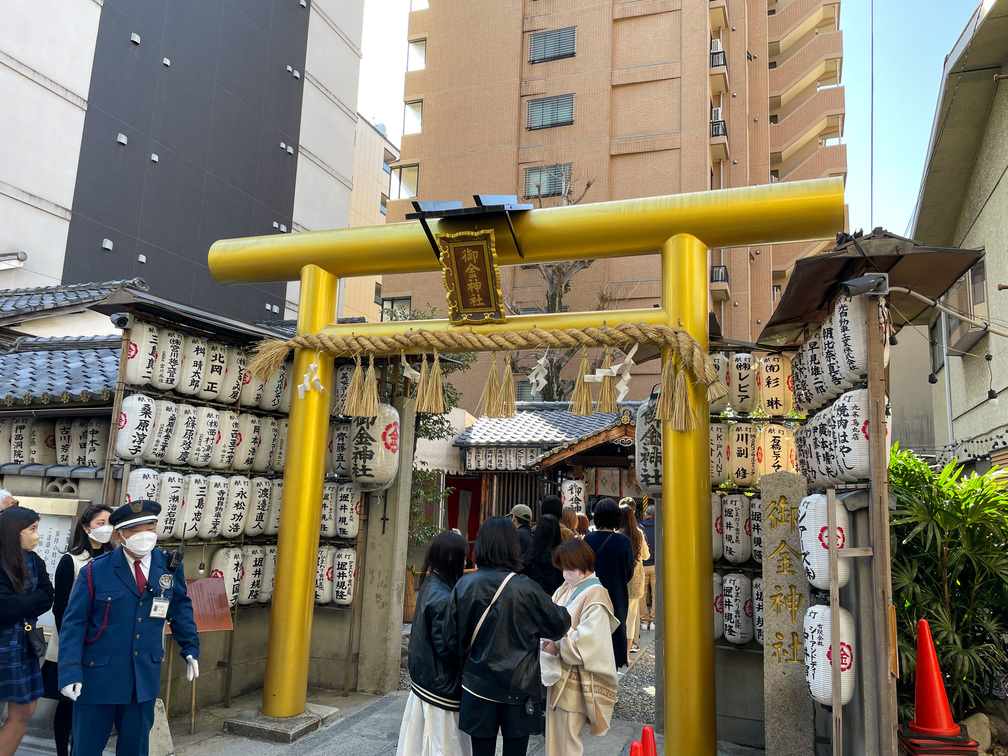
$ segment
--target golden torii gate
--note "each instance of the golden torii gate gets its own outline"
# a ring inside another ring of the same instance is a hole
[[[708,346],[708,249],[823,239],[844,228],[843,179],[829,179],[532,210],[505,217],[457,217],[428,221],[432,235],[493,227],[499,264],[546,263],[578,259],[661,254],[661,308],[516,316],[501,324],[464,326],[481,335],[508,330],[583,328],[641,322],[683,327],[706,350]],[[690,399],[701,420],[695,430],[675,432],[663,421],[663,491],[662,554],[666,753],[711,756],[716,752],[709,457],[708,403],[702,386],[690,385]],[[221,284],[301,280],[297,334],[373,336],[401,334],[417,326],[409,322],[332,325],[339,277],[434,271],[441,269],[419,220],[381,226],[218,241],[209,249],[209,269]],[[271,612],[262,712],[271,717],[295,717],[305,710],[316,565],[329,414],[329,396],[315,390],[292,396],[274,591]],[[331,386],[333,358],[299,347],[294,356],[294,376],[306,374],[317,359],[321,384]],[[428,320],[421,327],[431,332],[461,328],[444,320]],[[671,359],[669,346],[662,347],[662,363]]]

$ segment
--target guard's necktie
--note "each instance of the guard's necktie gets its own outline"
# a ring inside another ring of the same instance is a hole
[[[134,560],[134,571],[139,590],[141,594],[144,592],[147,582],[147,580],[143,573],[140,560]]]

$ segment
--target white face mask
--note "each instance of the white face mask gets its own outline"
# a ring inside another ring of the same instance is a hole
[[[575,585],[583,579],[584,575],[578,571],[565,569],[562,572],[565,582],[570,585]]]
[[[111,538],[113,531],[112,525],[104,525],[93,529],[88,533],[88,537],[93,541],[100,544],[108,543]]]
[[[131,553],[138,557],[142,558],[151,552],[155,546],[157,541],[157,535],[152,532],[146,531],[133,534],[126,539],[125,546]]]

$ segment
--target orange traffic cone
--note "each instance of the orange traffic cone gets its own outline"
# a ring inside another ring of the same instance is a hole
[[[935,649],[927,620],[920,619],[918,625],[916,678],[914,719],[908,724],[909,728],[915,732],[928,735],[947,736],[960,734],[961,729],[953,720],[937,659]]]
[[[641,756],[657,756],[656,741],[653,727],[649,726],[645,726],[642,731],[642,736],[641,741],[643,754]]]

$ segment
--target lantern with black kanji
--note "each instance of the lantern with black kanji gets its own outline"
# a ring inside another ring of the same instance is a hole
[[[197,536],[202,539],[210,539],[218,537],[220,534],[228,498],[228,479],[221,475],[209,475],[207,479],[206,505],[197,527]]]
[[[51,420],[39,420],[31,426],[29,462],[33,464],[39,464],[48,466],[57,464],[55,421]]]
[[[354,418],[351,425],[351,442],[350,477],[365,492],[385,490],[392,484],[398,470],[400,435],[399,414],[395,408],[387,404],[380,404],[377,417],[367,418]]]
[[[271,417],[258,417],[258,431],[256,445],[251,464],[251,469],[255,472],[267,472],[271,470],[272,459],[277,447],[278,427],[277,420]]]
[[[729,359],[725,354],[716,352],[711,355],[717,372],[719,381],[727,390],[729,383]],[[728,407],[730,392],[726,392],[724,396],[710,403],[709,408],[710,415],[718,415],[724,413]]]
[[[356,549],[352,547],[342,547],[337,550],[334,558],[333,597],[333,603],[339,606],[345,606],[349,607],[352,603],[354,594],[354,584],[356,576]]]
[[[755,425],[748,423],[736,423],[731,426],[729,433],[729,469],[731,482],[737,487],[754,487],[757,482],[756,445],[757,430]]]
[[[150,437],[154,433],[155,401],[144,394],[132,394],[122,399],[119,422],[119,430],[116,440],[116,454],[123,459],[137,459],[141,458]]]
[[[728,428],[725,424],[718,422],[710,422],[709,427],[710,461],[711,486],[719,486],[724,484],[728,481],[729,475],[728,437],[729,435]]]
[[[775,472],[785,471],[794,472],[795,468],[791,460],[794,441],[792,432],[783,425],[767,424],[760,429],[757,436],[756,463],[758,477]]]
[[[749,577],[741,573],[731,573],[724,576],[722,582],[724,625],[724,638],[731,643],[738,645],[746,644],[753,639],[753,615],[752,584]]]
[[[182,465],[188,463],[197,439],[197,410],[195,406],[188,404],[176,404],[177,415],[172,434],[163,460],[170,465]]]
[[[228,410],[221,410],[218,414],[218,429],[216,438],[211,452],[210,465],[213,469],[223,470],[231,468],[239,439],[240,420],[238,413]],[[245,467],[235,469],[249,469]]]
[[[757,577],[752,579],[753,611],[753,621],[754,635],[755,639],[761,646],[764,645],[764,611],[763,588],[763,581],[762,577]]]
[[[279,530],[281,519],[281,512],[283,481],[282,479],[272,479],[270,482],[270,499],[269,512],[265,534],[268,536],[275,536]]]
[[[334,571],[334,562],[337,550],[333,545],[323,545],[318,548],[315,594],[316,603],[324,604],[332,602],[333,597]]]
[[[252,469],[255,457],[260,445],[261,426],[263,419],[249,413],[242,413],[237,416],[237,436],[232,459],[232,468],[237,471],[247,471]]]
[[[734,564],[743,564],[751,558],[752,550],[750,510],[750,502],[748,497],[742,494],[735,494],[722,497],[723,556],[726,560]]]
[[[206,360],[202,386],[197,394],[198,398],[204,401],[223,401],[220,395],[222,390],[225,386],[227,361],[227,349],[224,344],[213,341],[207,341]]]
[[[272,488],[270,479],[259,476],[249,479],[249,504],[245,524],[245,536],[252,536],[265,535],[270,511],[271,494]]]
[[[170,471],[162,471],[159,476],[159,487],[158,502],[161,508],[157,523],[157,539],[162,540],[174,537],[177,524],[182,515],[182,502],[184,482],[184,476],[178,472]]]
[[[241,548],[233,547],[224,547],[215,552],[211,560],[210,577],[221,578],[224,582],[225,592],[230,607],[234,607],[239,597],[243,563],[243,554]]]
[[[348,482],[338,485],[336,500],[336,537],[344,539],[353,539],[357,537],[359,529],[364,495],[356,484]]]
[[[251,489],[249,477],[236,475],[229,478],[229,487],[227,504],[224,515],[220,535],[227,539],[235,538],[244,533],[248,514]]]
[[[275,576],[277,548],[275,545],[268,545],[264,549],[263,576],[257,600],[260,604],[269,603],[272,598]]]
[[[764,413],[772,417],[781,417],[790,413],[794,402],[794,393],[791,360],[783,354],[774,353],[762,357],[759,362],[758,381],[760,396],[760,403],[763,409]]]
[[[145,386],[150,384],[153,375],[158,353],[158,329],[153,325],[136,321],[130,329],[130,339],[127,352],[127,359],[124,377],[127,384],[137,386]]]
[[[263,546],[255,545],[247,545],[242,548],[242,570],[239,585],[238,597],[237,601],[239,605],[250,605],[257,602],[262,583],[263,573],[263,565],[265,557],[265,550]]]
[[[198,537],[198,526],[204,514],[207,501],[207,477],[194,473],[183,476],[182,499],[180,511],[173,534],[173,539],[188,539]]]
[[[571,507],[576,513],[580,514],[585,512],[586,498],[586,486],[583,480],[575,479],[567,479],[562,482],[561,487],[561,501],[564,508]]]
[[[752,354],[739,352],[732,355],[729,362],[729,371],[730,381],[729,386],[731,407],[735,412],[746,414],[756,410],[758,400],[757,373]]]
[[[213,408],[199,405],[196,409],[196,438],[189,455],[189,465],[196,467],[205,467],[209,465],[218,436],[220,417],[220,412]]]
[[[828,498],[823,494],[814,494],[804,498],[799,505],[799,519],[800,537],[804,569],[808,580],[811,585],[822,590],[828,590],[830,582],[829,569],[829,557]],[[846,507],[836,498],[834,504],[834,512],[836,520],[836,539],[838,555],[837,564],[837,579],[840,587],[845,586],[850,579],[850,562],[840,554],[848,546],[847,539],[850,534],[850,519]]]
[[[154,415],[153,432],[148,436],[148,440],[142,453],[143,459],[148,462],[161,462],[165,457],[174,432],[178,417],[178,406],[170,400],[159,399],[154,401],[155,408]]]
[[[635,466],[638,483],[642,491],[653,496],[661,496],[662,490],[662,421],[656,417],[657,400],[650,398],[641,403],[637,411],[635,433]]]
[[[127,482],[124,503],[142,500],[158,501],[158,497],[160,480],[158,471],[147,468],[135,468],[130,470]]]
[[[176,389],[180,381],[184,339],[184,333],[171,329],[159,329],[157,339],[157,355],[150,382],[153,387],[163,391]]]

